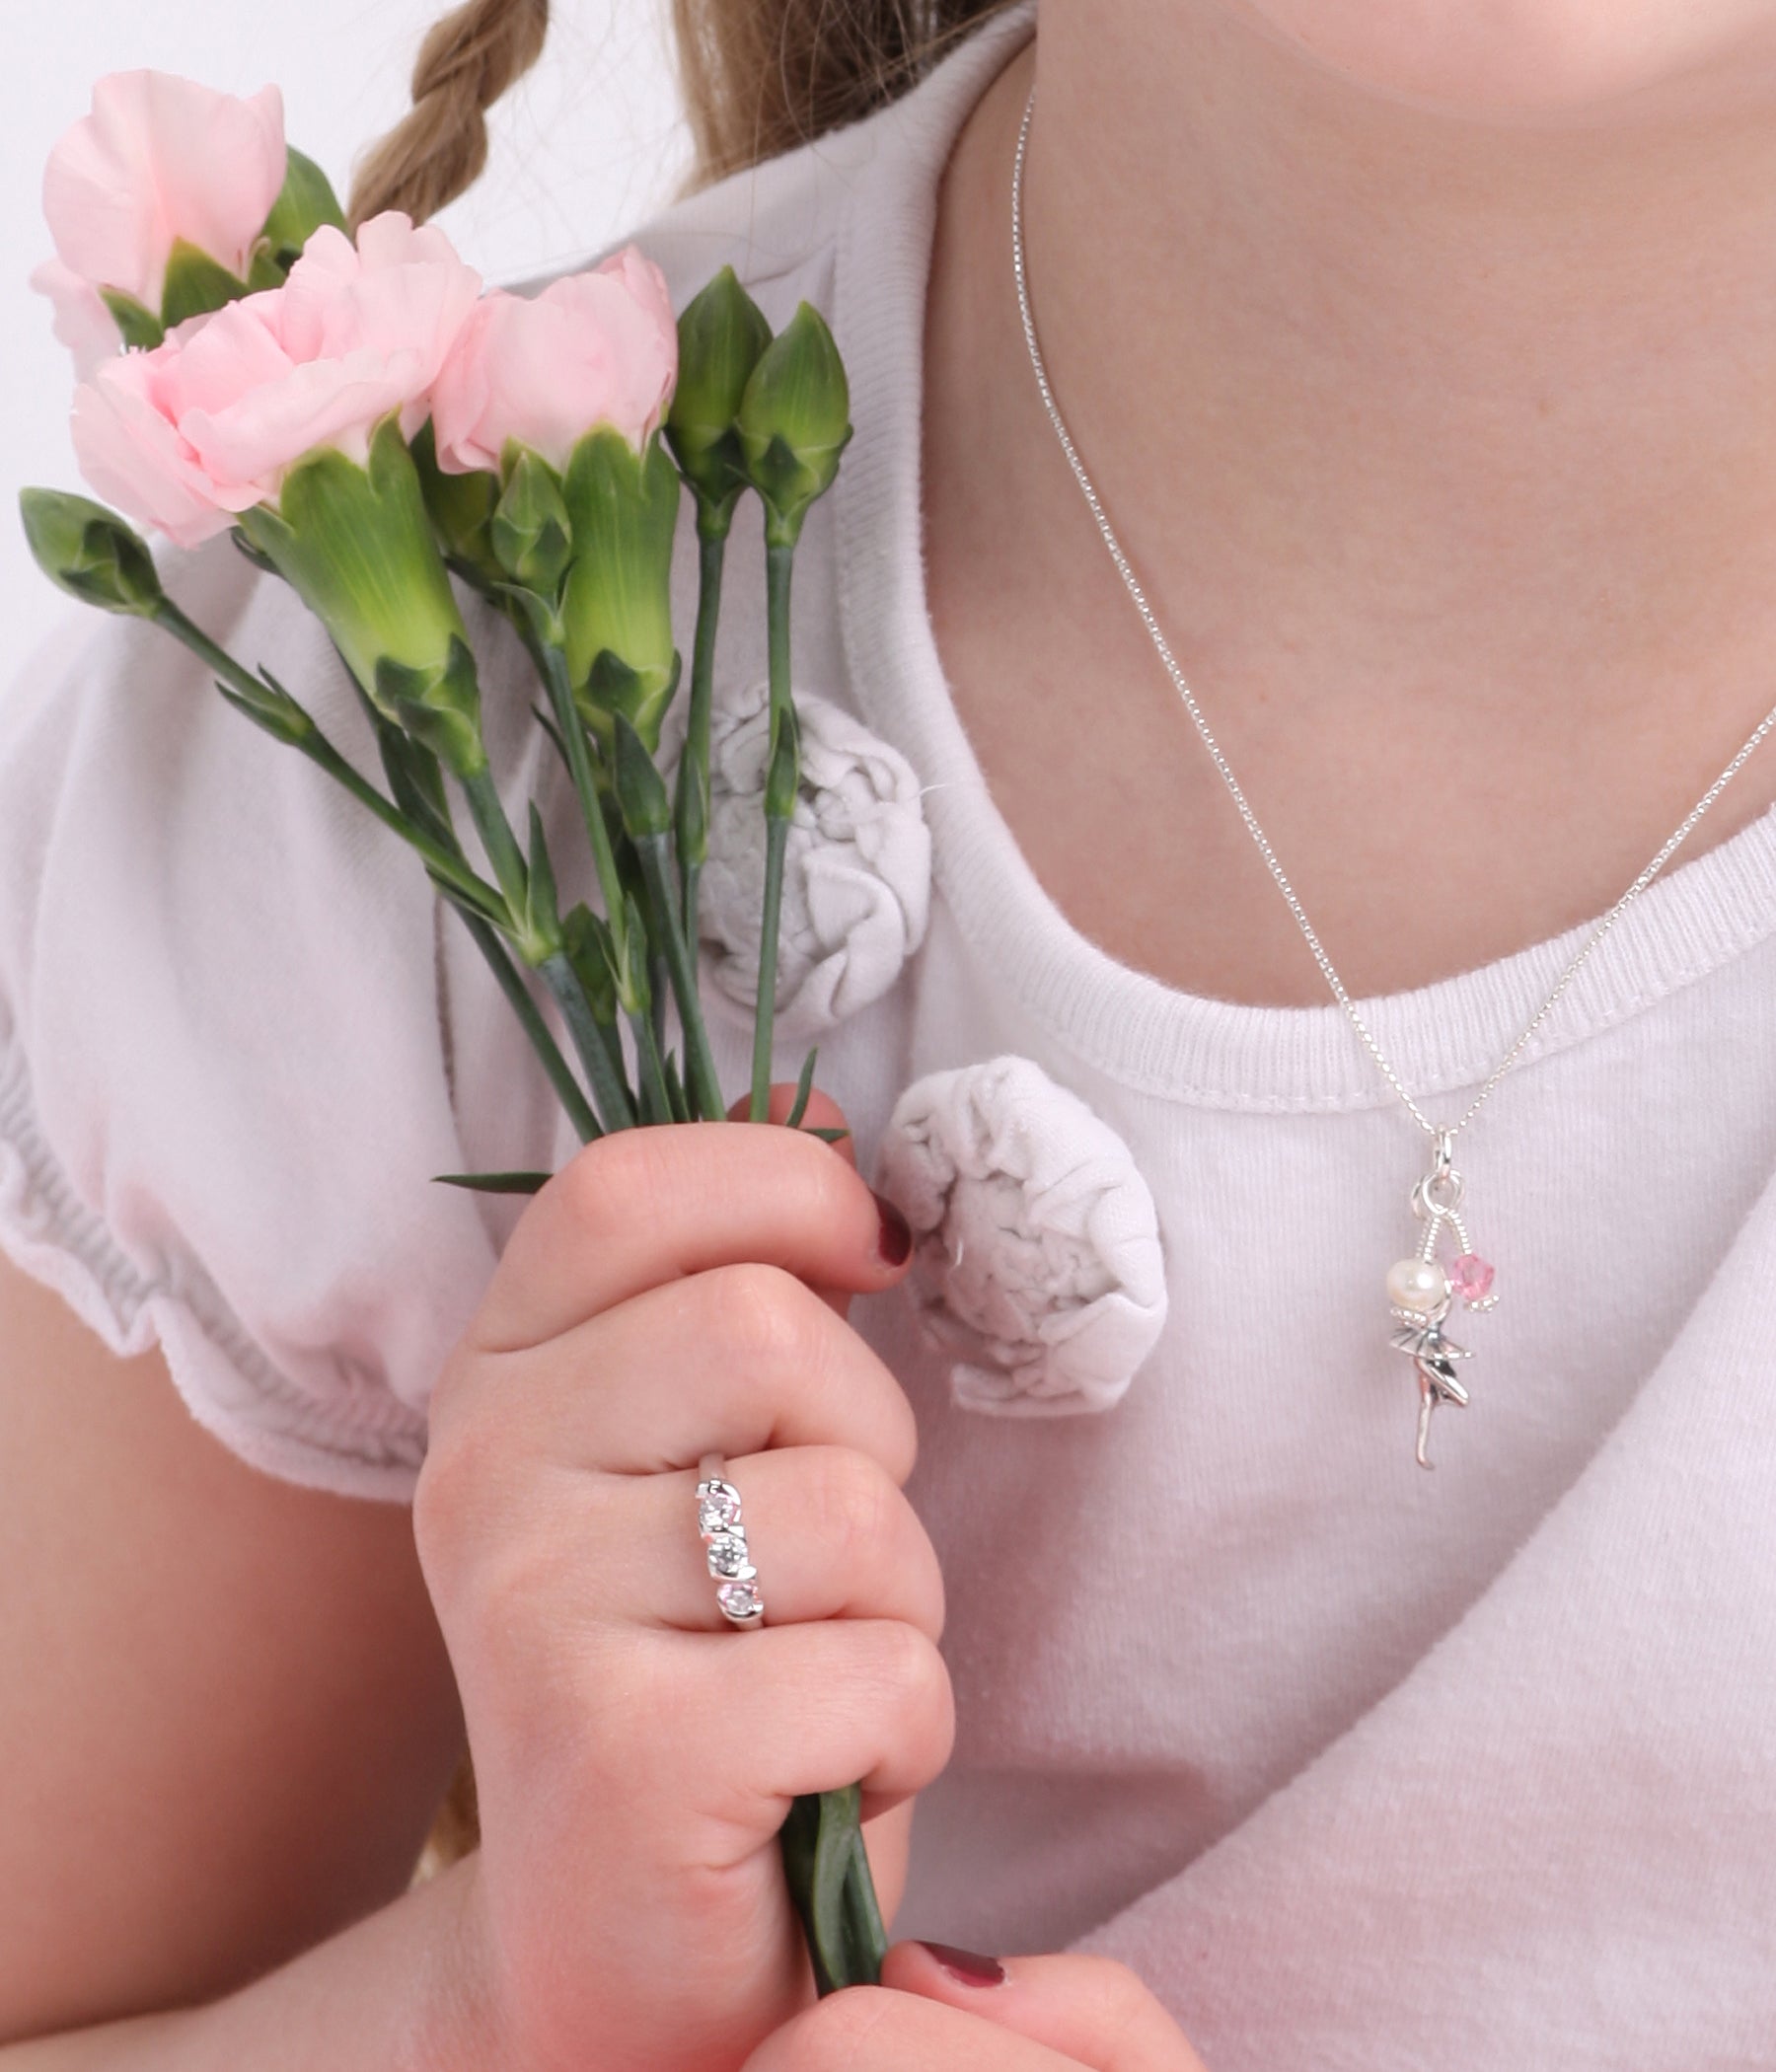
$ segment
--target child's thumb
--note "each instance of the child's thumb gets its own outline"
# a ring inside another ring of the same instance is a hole
[[[1070,1954],[996,1960],[936,1944],[906,1942],[895,1945],[885,1958],[881,1985],[944,2003],[1021,2034],[1096,2072],[1205,2072],[1200,2059],[1169,2015],[1132,1970],[1109,1959]]]

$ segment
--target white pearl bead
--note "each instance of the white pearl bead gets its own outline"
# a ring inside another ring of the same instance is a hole
[[[1443,1268],[1435,1262],[1414,1257],[1398,1261],[1388,1270],[1387,1291],[1393,1305],[1422,1313],[1430,1313],[1443,1301],[1447,1293],[1447,1282]]]

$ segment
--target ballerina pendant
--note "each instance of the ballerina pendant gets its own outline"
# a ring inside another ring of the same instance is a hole
[[[1465,1187],[1453,1161],[1453,1132],[1438,1132],[1431,1169],[1414,1184],[1410,1202],[1424,1228],[1416,1254],[1396,1262],[1387,1274],[1387,1291],[1395,1325],[1391,1348],[1413,1360],[1420,1392],[1416,1457],[1422,1468],[1432,1468],[1427,1449],[1432,1417],[1440,1402],[1465,1407],[1470,1399],[1454,1364],[1472,1356],[1444,1334],[1443,1325],[1457,1296],[1471,1309],[1488,1310],[1496,1304],[1494,1268],[1473,1251],[1460,1212]],[[1456,1249],[1446,1268],[1441,1258],[1446,1236]]]

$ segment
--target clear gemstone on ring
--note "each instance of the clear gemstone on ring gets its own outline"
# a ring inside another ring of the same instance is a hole
[[[703,1535],[720,1533],[735,1525],[740,1518],[740,1504],[737,1492],[727,1485],[713,1484],[700,1490],[698,1511],[699,1530]]]
[[[744,1535],[739,1533],[721,1533],[712,1538],[706,1548],[709,1573],[719,1578],[738,1579],[749,1577],[756,1573],[750,1563],[748,1546]]]
[[[761,1593],[753,1581],[738,1581],[721,1585],[716,1593],[721,1609],[732,1619],[747,1619],[762,1613],[764,1607]]]

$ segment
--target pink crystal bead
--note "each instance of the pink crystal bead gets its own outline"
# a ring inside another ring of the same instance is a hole
[[[1484,1299],[1492,1289],[1495,1277],[1495,1268],[1478,1255],[1468,1253],[1456,1259],[1447,1272],[1452,1291],[1470,1305]]]

